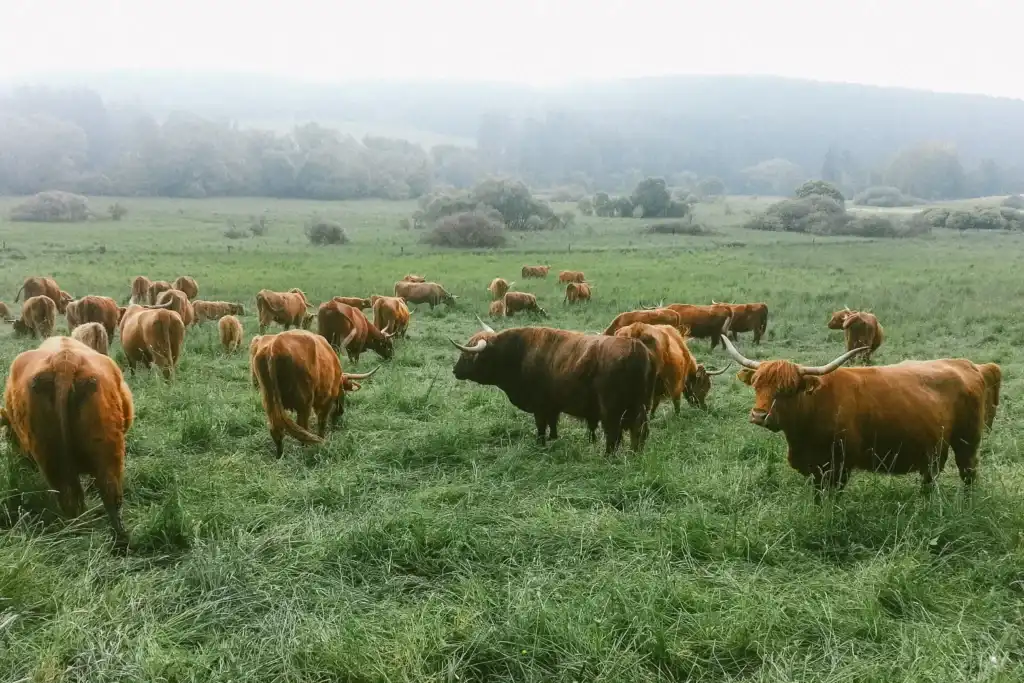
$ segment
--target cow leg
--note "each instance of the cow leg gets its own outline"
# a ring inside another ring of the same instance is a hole
[[[681,409],[681,403],[680,396],[676,394],[672,399],[674,411],[675,415],[679,416]],[[657,399],[655,399],[655,404],[651,412],[652,416],[654,412],[654,409],[657,405]]]
[[[308,431],[309,429],[309,424],[312,413],[310,405],[306,405],[296,411],[296,421],[300,427]]]
[[[636,417],[630,427],[631,447],[635,453],[639,453],[643,451],[649,434],[649,421],[645,410],[641,414]]]
[[[283,436],[284,432],[283,428],[277,428],[271,427],[271,436],[275,446],[276,456],[279,460],[283,455]]]
[[[611,455],[617,448],[621,442],[622,438],[622,426],[619,420],[612,420],[608,421],[603,421],[602,425],[604,430],[606,441],[606,455]]]
[[[977,464],[977,453],[980,441],[980,437],[967,440],[959,440],[952,445],[954,452],[955,461],[961,478],[967,488],[971,487],[975,481]]]
[[[595,443],[597,439],[596,431],[599,425],[599,420],[588,420],[587,425],[589,433],[589,439],[591,443]]]
[[[537,435],[538,441],[541,446],[546,446],[547,418],[540,413],[535,413],[534,416],[537,429]]]
[[[552,440],[556,440],[559,438],[558,431],[558,427],[559,413],[555,413],[547,419],[548,424],[549,438]]]
[[[113,530],[114,538],[114,546],[116,550],[121,551],[127,550],[129,543],[129,536],[123,525],[121,517],[121,510],[123,502],[123,494],[122,483],[114,475],[95,479],[104,508]]]

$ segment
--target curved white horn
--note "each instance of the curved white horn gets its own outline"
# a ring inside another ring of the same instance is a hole
[[[721,337],[723,344],[727,351],[733,358],[737,362],[743,366],[750,369],[757,369],[760,365],[762,361],[754,361],[743,356],[732,344],[728,339],[727,335],[723,333]]]
[[[719,370],[708,370],[705,368],[706,373],[710,376],[718,376],[724,374],[732,365],[732,360],[725,366]]]
[[[368,378],[378,371],[381,367],[379,364],[377,367],[370,371],[366,373],[343,373],[345,380],[364,380]]]
[[[345,338],[342,342],[341,347],[347,349],[348,345],[353,341],[355,337],[358,333],[358,329],[354,325],[352,330]]]
[[[481,319],[479,315],[477,315],[478,322],[479,322],[483,330],[489,333],[494,334],[496,333],[494,329],[489,326]]]
[[[461,351],[468,353],[473,353],[473,354],[482,352],[486,347],[487,341],[483,339],[479,340],[474,346],[464,346],[459,344],[449,337],[449,341],[457,348]]]
[[[866,347],[857,348],[847,352],[824,366],[798,366],[802,374],[818,376],[829,374],[838,368],[858,354],[868,350],[870,347]]]

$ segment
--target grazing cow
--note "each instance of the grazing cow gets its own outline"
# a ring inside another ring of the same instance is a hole
[[[583,271],[572,271],[566,270],[559,273],[558,281],[561,283],[567,283],[574,282],[581,283],[585,281],[585,277]]]
[[[150,300],[149,293],[153,283],[150,279],[144,276],[138,276],[132,281],[131,295],[129,301],[130,304],[137,304],[154,303]]]
[[[0,318],[6,319],[10,318],[10,311],[8,306],[2,301],[0,301]]]
[[[458,297],[449,293],[439,284],[430,282],[422,283],[400,282],[395,283],[394,292],[395,296],[403,298],[408,304],[429,304],[431,309],[443,303],[451,307],[455,306]]]
[[[355,381],[370,377],[379,367],[367,373],[344,374],[337,356],[324,338],[305,330],[292,330],[277,334],[254,337],[250,345],[250,366],[254,384],[259,388],[278,459],[283,455],[283,437],[285,433],[304,443],[320,443],[325,435],[328,422],[340,418],[344,411],[344,397],[346,388],[359,389]],[[318,435],[309,431],[309,419],[316,412]],[[292,420],[284,410],[296,411],[296,420]]]
[[[520,292],[507,292],[503,297],[505,316],[510,317],[519,312],[533,312],[543,317],[547,317],[546,311],[538,305],[536,296],[532,294]]]
[[[193,300],[191,302],[195,318],[195,324],[199,324],[209,320],[218,320],[228,315],[244,315],[244,305],[221,301],[215,301]]]
[[[60,507],[65,515],[76,517],[83,513],[85,495],[80,480],[82,474],[93,478],[114,532],[115,548],[127,549],[129,538],[121,521],[126,433],[132,425],[134,414],[132,395],[118,367],[111,359],[68,337],[52,337],[41,344],[38,349],[23,352],[14,359],[7,380],[0,424],[6,425],[9,442],[36,463],[51,489],[56,490]]]
[[[332,300],[348,305],[361,310],[367,309],[372,307],[372,302],[370,298],[350,297],[335,296]]]
[[[734,341],[738,340],[737,333],[753,332],[753,344],[759,344],[766,330],[768,319],[768,308],[766,303],[731,304],[712,300],[712,305],[722,305],[727,306],[731,309],[732,320],[730,324],[730,338]]]
[[[46,338],[52,335],[55,327],[57,311],[57,306],[49,296],[39,295],[26,299],[22,306],[20,319],[8,319],[8,322],[12,323],[15,334]]]
[[[406,336],[410,320],[410,313],[404,299],[397,297],[375,296],[372,305],[374,325],[379,329],[387,329],[396,336],[402,338]]]
[[[684,336],[674,326],[661,324],[653,325],[637,322],[616,330],[615,336],[640,340],[651,352],[655,360],[658,384],[651,411],[652,416],[663,398],[671,398],[676,415],[680,413],[680,399],[684,396],[690,405],[706,409],[705,399],[711,388],[710,376],[722,375],[732,363],[720,370],[708,370],[702,365],[697,363],[687,346]]]
[[[566,284],[566,292],[562,303],[577,303],[591,300],[591,285],[587,283],[573,283]]]
[[[164,292],[173,289],[173,287],[169,282],[160,280],[162,281],[153,281],[150,285],[148,292],[149,304],[152,305],[156,305],[158,297]]]
[[[173,282],[173,289],[183,292],[190,301],[195,299],[198,295],[199,289],[198,285],[195,279],[189,276],[180,276]]]
[[[503,298],[492,302],[489,306],[489,316],[492,318],[505,317],[506,313],[505,300]]]
[[[852,311],[848,308],[833,313],[827,325],[829,329],[837,330],[842,329],[845,335],[846,347],[848,351],[863,346],[868,347],[868,351],[863,357],[865,365],[870,363],[870,358],[883,342],[883,328],[872,313]]]
[[[65,313],[69,329],[72,333],[77,326],[91,322],[99,323],[104,327],[108,337],[113,337],[119,321],[119,308],[116,301],[112,298],[103,296],[88,295],[68,303]]]
[[[158,297],[156,305],[165,307],[178,313],[186,327],[190,326],[196,323],[196,318],[192,304],[187,295],[181,291],[176,289],[172,289],[164,292]]]
[[[677,313],[679,317],[679,328],[687,328],[689,336],[693,338],[710,338],[712,350],[718,345],[720,336],[723,328],[732,315],[732,311],[728,305],[715,305],[707,306],[683,304],[671,304],[666,307]]]
[[[56,281],[49,277],[28,277],[16,294],[14,301],[18,302],[23,292],[26,301],[30,298],[38,296],[45,296],[49,298],[55,303],[58,313],[64,314],[67,305],[73,298],[70,294],[60,289]]]
[[[986,387],[985,398],[985,421],[987,429],[991,429],[997,410],[999,404],[1002,376],[1001,370],[1000,366],[994,363],[986,363],[984,364],[979,364],[978,368],[984,379]]]
[[[268,326],[272,323],[280,324],[287,330],[293,327],[308,329],[314,317],[313,313],[308,313],[307,309],[311,306],[302,290],[294,288],[286,292],[275,292],[264,289],[257,293],[256,298],[260,335],[264,334]]]
[[[511,288],[514,283],[514,281],[510,283],[502,278],[495,278],[488,287],[488,290],[491,294],[493,300],[501,299]]]
[[[225,315],[219,319],[218,326],[219,336],[222,346],[226,352],[232,353],[240,347],[243,337],[243,328],[238,318],[233,315]]]
[[[367,348],[371,349],[384,359],[390,359],[394,353],[393,335],[387,327],[382,331],[367,319],[359,309],[334,300],[321,304],[318,311],[318,331],[335,350],[345,349],[350,360],[357,362],[360,355]]]
[[[538,265],[534,266],[524,265],[522,268],[521,275],[524,279],[533,278],[546,278],[550,269],[550,265]]]
[[[405,282],[418,283],[426,283],[426,278],[420,275],[412,274],[408,274],[403,277],[401,281]]]
[[[110,338],[104,325],[98,322],[86,322],[86,323],[76,326],[71,335],[73,339],[81,342],[101,354],[109,355],[109,340]]]
[[[168,380],[172,379],[174,371],[179,360],[185,333],[185,326],[180,315],[175,311],[165,307],[149,307],[138,305],[130,305],[125,310],[120,321],[120,340],[132,375],[134,376],[136,363],[140,363],[147,369],[152,362],[161,368],[164,378]]]
[[[723,344],[731,356],[744,367],[736,376],[755,390],[755,404],[750,413],[750,422],[774,432],[783,431],[788,444],[788,460],[791,467],[814,480],[817,500],[825,490],[844,487],[852,470],[894,474],[920,473],[924,491],[930,490],[935,476],[943,470],[950,447],[965,485],[973,484],[977,462],[977,453],[985,423],[986,382],[981,369],[966,359],[945,359],[926,361],[906,361],[895,365],[847,368],[840,367],[868,347],[853,348],[823,367],[806,367],[786,360],[754,361],[746,358],[723,335]]]
[[[631,311],[622,313],[615,317],[602,334],[609,336],[614,335],[618,329],[637,322],[653,325],[665,324],[678,328],[680,324],[678,315],[673,311],[667,308],[656,308]]]
[[[465,346],[448,339],[462,352],[453,369],[455,378],[499,387],[518,409],[534,414],[539,442],[545,444],[545,431],[553,439],[558,438],[557,425],[561,412],[585,420],[592,440],[596,440],[596,428],[601,424],[606,438],[606,453],[612,453],[621,442],[623,429],[629,429],[633,450],[641,451],[648,435],[648,414],[656,384],[656,371],[653,357],[643,345],[635,340],[586,334],[543,327],[507,329],[497,333],[478,318],[483,330],[472,336]]]

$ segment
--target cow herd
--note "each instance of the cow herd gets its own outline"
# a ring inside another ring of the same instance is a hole
[[[757,345],[767,330],[768,308],[764,303],[733,304],[713,301],[710,305],[673,304],[622,312],[599,335],[542,326],[494,330],[477,315],[480,329],[463,344],[448,338],[460,353],[453,369],[454,378],[500,388],[516,408],[534,415],[539,443],[558,438],[558,422],[563,413],[585,421],[592,442],[601,426],[607,454],[616,450],[627,432],[633,449],[642,450],[649,434],[651,414],[668,399],[678,414],[682,401],[705,410],[713,378],[730,368],[710,369],[695,361],[688,339],[707,339],[742,367],[735,377],[755,390],[749,421],[787,438],[789,465],[815,482],[815,495],[844,486],[852,469],[899,474],[918,472],[927,490],[952,450],[961,477],[968,486],[974,481],[983,430],[991,427],[999,401],[1001,370],[995,363],[976,364],[968,359],[913,360],[886,366],[870,367],[870,357],[883,341],[883,330],[874,314],[845,308],[833,314],[826,327],[845,332],[846,352],[824,366],[805,366],[786,360],[755,361],[747,358],[735,347],[739,333],[751,333]],[[35,462],[68,515],[80,514],[85,500],[79,476],[92,475],[114,531],[116,548],[127,548],[128,537],[120,518],[126,434],[134,419],[132,395],[117,364],[107,355],[116,333],[130,372],[156,364],[166,379],[172,380],[189,327],[216,320],[223,350],[233,353],[243,345],[242,304],[199,300],[199,286],[192,277],[153,281],[135,277],[125,307],[106,296],[72,297],[48,277],[28,277],[14,299],[26,296],[17,319],[0,301],[0,312],[17,333],[43,338],[40,347],[17,355],[8,373],[0,422],[11,444]],[[335,297],[314,308],[302,290],[259,291],[255,297],[260,332],[249,343],[249,373],[253,386],[259,391],[278,458],[282,456],[285,434],[303,443],[320,443],[345,410],[345,397],[376,372],[345,373],[339,357],[343,350],[352,362],[368,350],[387,360],[410,327],[410,305],[455,306],[458,296],[416,274],[395,283],[393,296]],[[535,295],[512,290],[514,283],[497,277],[489,285],[491,316],[508,317],[524,311],[547,317]],[[566,304],[590,301],[592,288],[580,271],[561,271]],[[522,266],[522,278],[547,278],[549,265]],[[71,337],[54,336],[57,314],[64,314]],[[272,324],[283,326],[283,333],[266,334]],[[860,355],[863,367],[844,367]]]

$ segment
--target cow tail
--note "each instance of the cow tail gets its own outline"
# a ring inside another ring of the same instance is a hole
[[[768,319],[768,310],[766,306],[762,311],[761,318],[759,321],[759,336],[763,336],[766,331]]]
[[[303,443],[322,443],[322,438],[302,428],[287,415],[283,408],[277,374],[280,366],[290,361],[285,357],[274,357],[272,343],[267,349],[267,353],[256,357],[255,362],[255,369],[259,382],[265,410],[271,427],[277,429],[282,429],[291,436]]]
[[[70,402],[72,398],[72,387],[74,380],[74,369],[57,367],[54,377],[54,409],[57,419],[58,435],[58,447],[56,451],[60,472],[72,473],[78,471],[71,461],[71,443],[72,445],[70,422]]]
[[[15,302],[18,302],[21,295],[24,289],[25,284],[22,284],[22,285],[18,290],[14,299]]]

